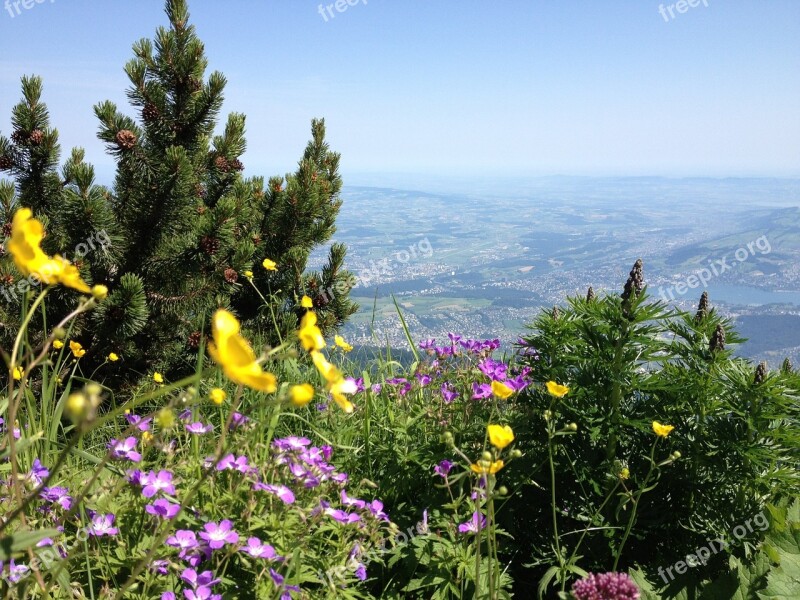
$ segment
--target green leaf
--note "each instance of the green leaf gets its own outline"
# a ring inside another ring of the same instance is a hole
[[[57,536],[61,533],[55,529],[41,529],[43,530],[25,531],[21,531],[0,539],[0,560],[5,561],[34,546],[44,538]]]

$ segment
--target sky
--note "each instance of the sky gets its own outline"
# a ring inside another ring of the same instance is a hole
[[[331,148],[341,153],[345,183],[380,182],[381,178],[557,175],[619,175],[800,177],[800,0],[691,0],[692,4],[649,0],[348,0],[336,3],[303,0],[189,0],[191,19],[205,45],[211,69],[223,72],[228,80],[223,111],[247,114],[246,175],[275,175],[293,170],[308,139],[312,117],[325,117]],[[107,98],[131,115],[124,93],[129,84],[121,67],[132,57],[131,44],[166,24],[162,0],[23,0],[0,1],[0,132],[9,136],[11,107],[20,99],[19,77],[27,73],[44,77],[44,97],[65,148],[83,146],[102,180],[111,181],[114,163],[96,138],[98,126],[91,107]]]

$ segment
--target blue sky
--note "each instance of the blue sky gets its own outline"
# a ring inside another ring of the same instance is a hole
[[[190,0],[192,20],[205,44],[211,68],[221,70],[229,80],[223,112],[238,111],[248,115],[246,174],[277,174],[292,170],[308,137],[310,118],[325,116],[332,147],[342,153],[342,168],[350,183],[376,179],[380,174],[463,175],[533,175],[800,176],[800,2],[793,0],[695,0],[680,13],[674,3],[645,0],[570,1],[520,0],[367,0],[323,18],[318,0]],[[0,131],[9,135],[10,108],[19,99],[19,76],[34,73],[45,77],[45,98],[65,147],[83,146],[105,180],[114,165],[97,139],[92,105],[107,98],[126,108],[124,64],[131,56],[131,43],[166,23],[162,0],[27,0],[33,7],[0,11]]]

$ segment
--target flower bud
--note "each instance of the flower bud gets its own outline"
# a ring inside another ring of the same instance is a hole
[[[681,453],[678,451],[674,451],[672,454],[673,461],[674,460],[676,460],[682,457]]]
[[[510,457],[515,459],[523,457],[522,456],[522,451],[518,449],[512,449],[510,453]]]
[[[99,284],[93,286],[91,290],[94,299],[99,302],[105,300],[108,294],[108,289],[105,285]]]
[[[573,422],[574,423],[570,423],[567,427],[567,429],[573,432],[575,432],[579,429],[578,428],[577,424]]]
[[[543,414],[544,419],[547,421],[548,421],[552,418],[553,414],[552,411],[548,410],[545,410]]]
[[[500,486],[497,490],[497,494],[500,496],[507,496],[508,494],[508,490],[506,486]]]
[[[67,334],[66,330],[62,327],[58,327],[53,330],[52,334],[55,340],[56,339],[61,340],[65,339]]]
[[[486,461],[491,462],[493,457],[492,456],[491,452],[487,451],[484,451],[481,457],[483,461]]]

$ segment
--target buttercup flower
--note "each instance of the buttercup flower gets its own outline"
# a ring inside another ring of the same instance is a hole
[[[108,354],[107,359],[107,360],[111,362],[115,362],[119,360],[119,356],[116,353],[112,352]]]
[[[162,384],[164,380],[162,374],[159,372],[155,372],[153,375],[153,381],[159,384]]]
[[[40,221],[33,217],[30,208],[21,208],[15,212],[12,221],[12,230],[8,246],[17,267],[25,276],[32,276],[46,284],[52,284],[59,283],[83,293],[91,293],[90,287],[80,278],[79,270],[66,260],[57,255],[52,258],[45,254],[40,246],[42,240],[44,236],[44,229]]]
[[[245,270],[243,273],[244,277],[251,279],[253,276],[253,272],[249,270]]]
[[[662,425],[657,421],[653,421],[652,428],[655,434],[660,437],[666,438],[669,434],[674,428],[674,426],[668,425]]]
[[[317,318],[315,313],[310,311],[305,314],[301,320],[300,327],[298,334],[300,342],[304,349],[310,352],[320,350],[326,347],[326,343],[317,324]]]
[[[265,258],[262,263],[262,265],[266,270],[271,271],[277,271],[277,263],[269,258]]]
[[[548,381],[546,384],[547,391],[553,396],[560,398],[564,396],[569,392],[569,388],[567,386],[561,385],[553,381]]]
[[[304,406],[314,398],[314,389],[312,385],[305,383],[307,384],[293,385],[290,388],[290,398],[292,403],[296,406],[300,407]]]
[[[504,460],[498,460],[490,463],[486,461],[487,464],[483,464],[484,461],[480,461],[479,463],[474,463],[470,465],[472,471],[478,474],[495,474],[504,467]]]
[[[216,405],[221,405],[225,400],[227,395],[225,391],[220,388],[214,388],[210,391],[209,396],[212,402]]]
[[[25,370],[18,366],[14,368],[13,373],[13,378],[18,381],[21,380]]]
[[[353,346],[346,342],[343,337],[339,335],[335,335],[334,339],[336,346],[340,347],[345,353],[349,352],[353,350]]]
[[[212,340],[208,345],[209,353],[216,362],[221,365],[226,376],[236,383],[247,386],[253,389],[273,394],[277,388],[277,380],[273,374],[263,371],[258,363],[254,352],[248,343],[240,334],[240,325],[237,319],[229,312],[223,309],[218,309],[214,315],[212,321]]]
[[[495,380],[493,380],[491,384],[491,389],[493,394],[497,397],[504,400],[510,397],[514,393],[513,389],[502,382]]]
[[[301,300],[301,307],[309,309],[313,308],[313,303],[312,299],[308,296],[304,295]]]
[[[63,348],[64,344],[63,341],[59,340],[60,339],[55,339],[52,343],[52,347],[57,350]]]
[[[72,340],[69,344],[70,349],[74,357],[79,358],[85,355],[86,351],[78,341]]]
[[[91,290],[92,295],[95,300],[99,302],[105,300],[108,294],[108,290],[107,286],[100,284],[93,286]]]
[[[501,450],[510,444],[514,439],[514,434],[510,426],[506,425],[503,426],[499,425],[490,424],[487,428],[490,443],[497,448]]]

